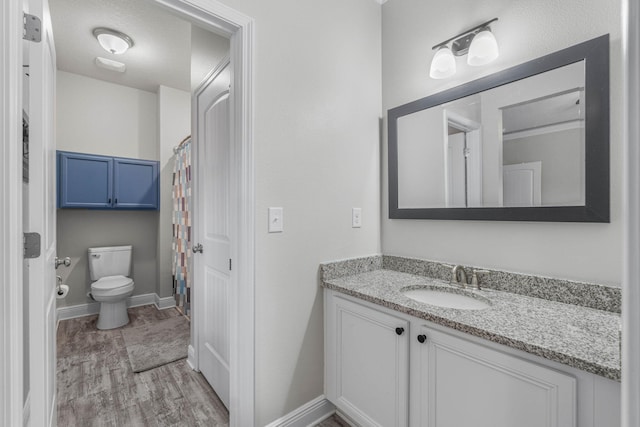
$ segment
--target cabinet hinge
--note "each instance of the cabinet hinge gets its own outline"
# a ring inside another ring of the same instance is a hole
[[[37,233],[23,233],[23,257],[29,259],[36,258],[40,256],[41,248],[41,236]]]
[[[35,42],[37,43],[41,41],[42,36],[41,32],[42,30],[41,19],[37,16],[24,13],[23,16],[23,39],[29,41]]]

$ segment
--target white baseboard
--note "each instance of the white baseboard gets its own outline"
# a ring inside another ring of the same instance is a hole
[[[155,295],[154,293],[155,297],[154,303],[159,310],[163,310],[169,308],[175,307],[176,306],[176,302],[174,296],[161,298],[156,293]]]
[[[99,313],[100,306],[100,302],[93,302],[91,303],[81,304],[77,305],[57,308],[57,316],[58,320],[63,320],[94,315]],[[135,295],[128,298],[127,303],[127,307],[134,307],[153,304],[159,309],[162,309],[171,307],[166,300],[171,300],[174,298],[159,298],[157,294],[153,293],[151,294]]]
[[[65,320],[75,318],[88,316],[98,314],[100,306],[98,302],[92,302],[94,303],[89,303],[71,306],[57,308],[57,314],[58,320]]]
[[[135,307],[145,305],[155,304],[156,299],[157,295],[155,293],[151,294],[136,295],[132,296],[127,299],[127,307]]]
[[[326,399],[324,395],[322,395],[309,402],[286,415],[274,421],[265,427],[307,427],[314,426],[332,415],[336,412],[335,406]]]
[[[200,371],[197,369],[197,365],[195,357],[195,349],[193,345],[189,345],[188,348],[188,353],[187,362],[191,369],[195,371]]]

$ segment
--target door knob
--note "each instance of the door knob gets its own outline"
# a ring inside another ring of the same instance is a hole
[[[421,343],[422,343],[426,342],[427,338],[426,335],[422,334],[417,336],[417,340]]]
[[[400,327],[397,327],[395,330],[396,334],[398,335],[402,335],[404,332],[404,328]]]
[[[203,253],[203,246],[202,244],[198,244],[194,246],[193,247],[192,249],[193,253]]]
[[[68,267],[72,264],[71,263],[70,257],[66,257],[62,259],[55,257],[54,265],[55,263],[55,269],[56,269],[61,265]]]

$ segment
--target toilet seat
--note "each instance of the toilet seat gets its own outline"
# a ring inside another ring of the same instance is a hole
[[[133,291],[134,283],[132,279],[124,276],[119,275],[117,276],[107,276],[98,280],[91,285],[92,294],[99,297],[104,296],[106,297],[120,295]]]

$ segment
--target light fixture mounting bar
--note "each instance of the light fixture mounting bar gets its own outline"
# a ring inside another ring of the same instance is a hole
[[[435,50],[447,44],[452,41],[456,40],[462,36],[475,32],[475,31],[483,28],[498,20],[498,18],[496,17],[484,23],[458,34],[442,42],[437,44],[432,47],[432,50]]]

